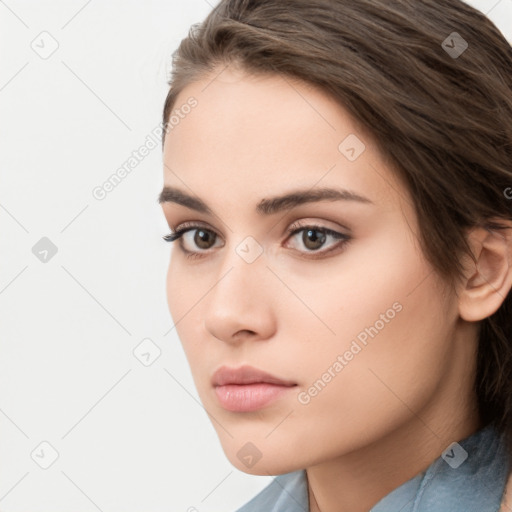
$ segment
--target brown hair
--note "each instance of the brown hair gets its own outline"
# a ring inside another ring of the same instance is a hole
[[[194,25],[173,56],[173,68],[163,114],[163,122],[166,127],[177,96],[185,86],[230,63],[234,63],[251,73],[277,73],[316,85],[339,102],[370,133],[412,196],[420,227],[420,240],[424,254],[439,274],[453,282],[464,273],[460,257],[465,252],[475,261],[466,239],[466,228],[482,225],[490,229],[506,229],[499,219],[512,219],[512,195],[507,201],[506,192],[512,185],[512,47],[493,23],[483,14],[459,0],[221,0],[202,24]],[[512,435],[512,296],[510,292],[497,312],[480,322],[476,385],[480,417],[485,424],[492,423],[506,435],[510,451]],[[455,42],[470,45],[461,55],[448,53]]]

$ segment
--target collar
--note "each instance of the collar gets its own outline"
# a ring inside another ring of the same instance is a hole
[[[449,510],[451,512],[496,512],[499,508],[509,472],[509,462],[503,437],[492,425],[487,425],[464,439],[450,444],[445,451],[424,470],[386,495],[369,512],[437,512]],[[308,488],[306,471],[302,470],[278,476],[254,498],[236,512],[260,512],[264,510],[270,512],[309,512]]]

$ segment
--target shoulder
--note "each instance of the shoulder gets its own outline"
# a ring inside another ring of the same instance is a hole
[[[303,470],[276,476],[273,481],[248,502],[235,512],[309,512],[307,481],[305,471]]]

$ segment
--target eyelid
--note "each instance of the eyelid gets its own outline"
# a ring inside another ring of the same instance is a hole
[[[175,231],[180,231],[188,227],[198,228],[202,227],[206,229],[208,229],[215,232],[215,230],[207,225],[207,224],[200,221],[186,221],[177,225],[176,228],[172,228],[174,232]]]
[[[294,236],[307,229],[310,229],[323,232],[328,236],[334,238],[337,242],[326,249],[321,249],[317,251],[306,251],[294,250],[307,259],[314,259],[327,258],[330,253],[343,251],[347,244],[352,241],[352,235],[347,233],[348,234],[324,226],[319,223],[308,221],[298,221],[290,226],[288,229],[289,236],[287,237],[286,242]]]
[[[322,220],[301,219],[291,223],[284,233],[290,234],[294,229],[310,227],[315,227],[319,229],[334,231],[338,229],[344,230],[347,237],[351,235],[351,231],[348,227],[338,223],[339,228],[333,228],[323,225],[326,221]],[[175,233],[180,232],[189,227],[198,229],[203,228],[215,233],[217,236],[221,236],[216,230],[203,221],[185,221],[174,227],[170,225],[172,232]]]
[[[338,230],[345,232],[339,234],[346,234],[347,237],[351,235],[351,230],[347,227],[341,224],[337,223],[337,227],[330,227],[327,225],[325,220],[300,219],[300,220],[293,222],[287,230],[288,233],[295,228],[299,229],[301,228],[314,227],[318,229],[333,232],[338,232]]]
[[[198,222],[191,221],[187,221],[180,224],[176,227],[170,226],[172,231],[172,232],[168,234],[163,236],[163,239],[168,242],[173,242],[176,240],[181,239],[184,234],[190,231],[198,229],[203,229],[209,231],[213,233],[218,237],[220,237],[216,230],[207,225],[203,225],[202,223]],[[180,241],[180,245],[182,245],[181,240]]]

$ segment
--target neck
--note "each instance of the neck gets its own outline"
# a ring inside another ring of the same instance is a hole
[[[438,458],[453,440],[460,440],[472,434],[481,428],[479,421],[472,419],[463,423],[459,428],[448,429],[441,435],[435,435],[421,420],[414,418],[410,424],[373,444],[334,460],[307,469],[307,474],[310,512],[368,512],[375,504],[392,491],[427,468],[434,460]]]
[[[311,467],[306,468],[310,512],[366,512],[392,491],[426,469],[436,459],[440,456],[450,443],[464,439],[482,428],[472,383],[467,366],[459,372],[454,368],[439,386],[433,398],[420,410],[414,412],[404,404],[408,408],[409,419],[377,440],[343,455]]]

